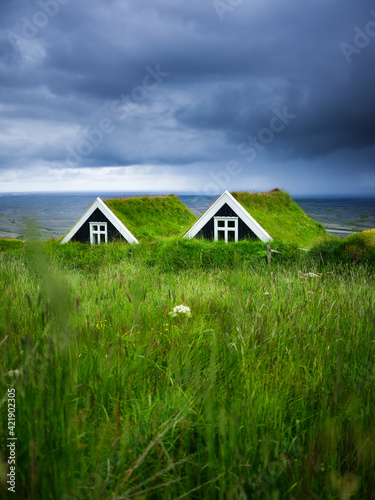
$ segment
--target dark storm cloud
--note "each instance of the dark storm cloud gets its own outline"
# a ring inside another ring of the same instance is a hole
[[[375,143],[375,75],[374,70],[375,30],[368,24],[375,20],[373,2],[348,0],[316,1],[277,0],[232,2],[228,0],[157,0],[110,1],[96,0],[75,2],[67,0],[3,0],[0,6],[0,85],[1,105],[0,166],[25,168],[40,161],[68,167],[119,165],[172,165],[176,168],[202,163],[215,165],[234,159],[244,161],[239,152],[250,140],[269,128],[277,113],[294,115],[286,127],[278,120],[279,133],[274,133],[265,153],[271,175],[273,171],[272,165],[284,160],[312,161],[326,158],[326,168],[336,169],[329,156],[344,151],[361,151],[361,159],[367,172],[374,167],[365,155]],[[103,119],[111,122],[111,132],[105,132],[90,148],[84,143],[99,130]],[[150,69],[168,76],[149,80]]]

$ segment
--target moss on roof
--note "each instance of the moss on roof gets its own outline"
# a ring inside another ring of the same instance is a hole
[[[274,239],[281,239],[285,241],[298,244],[299,246],[308,247],[329,237],[323,226],[309,218],[305,213],[292,199],[288,193],[278,189],[275,189],[265,193],[231,192],[233,196],[250,214]]]
[[[179,199],[176,195],[169,195],[165,196],[148,196],[129,198],[118,198],[103,200],[104,202],[132,233],[139,241],[154,239],[160,237],[179,236],[183,236],[196,220],[195,216]]]

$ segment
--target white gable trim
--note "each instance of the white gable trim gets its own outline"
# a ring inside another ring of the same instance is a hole
[[[236,214],[254,233],[261,241],[266,242],[272,240],[272,238],[256,221],[234,197],[226,190],[208,209],[183,237],[191,239],[196,236],[201,229],[208,223],[211,218],[213,218],[223,205],[227,203]]]
[[[61,242],[62,244],[68,242],[76,233],[88,219],[97,208],[98,208],[113,225],[125,239],[127,241],[132,244],[133,243],[139,243],[137,239],[134,236],[124,225],[117,217],[106,205],[102,200],[98,197],[90,206],[68,233],[64,237]]]

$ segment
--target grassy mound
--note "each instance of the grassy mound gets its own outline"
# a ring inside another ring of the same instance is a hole
[[[120,242],[113,242],[106,245],[93,245],[73,242],[62,245],[55,241],[41,243],[40,251],[45,252],[51,260],[66,269],[77,270],[96,273],[100,268],[125,262],[133,262],[162,272],[188,270],[230,269],[247,264],[266,266],[266,243],[246,240],[228,245],[223,242],[217,242],[201,239],[183,239],[179,237],[172,237],[159,239],[153,242],[145,242],[141,245],[124,245]],[[299,251],[296,245],[276,241],[272,242],[272,248],[282,253],[273,255],[273,263],[295,262],[304,258],[306,253]]]
[[[174,195],[149,197],[149,196],[129,198],[121,198],[104,200],[105,203],[126,226],[139,240],[148,240],[160,237],[179,236],[183,236],[190,227],[196,220],[194,214]]]
[[[16,239],[0,238],[0,252],[4,252],[16,250],[20,250],[23,248],[24,244],[23,240]]]
[[[232,195],[269,234],[274,238],[293,243],[304,247],[308,247],[329,237],[324,228],[321,224],[317,223],[307,216],[304,212],[292,199],[288,193],[277,189],[264,193],[233,192]]]
[[[259,241],[255,242],[246,240],[228,245],[223,242],[216,242],[200,239],[189,239],[171,238],[165,240],[155,247],[152,264],[165,272],[170,271],[176,272],[185,269],[199,269],[232,268],[237,265],[252,262],[266,262],[266,245]]]
[[[350,260],[355,262],[362,261],[366,261],[375,262],[375,229],[371,230],[368,230],[358,233],[349,236],[345,238],[343,246],[348,255]]]
[[[311,258],[320,260],[323,263],[331,262],[332,263],[345,263],[347,264],[352,263],[375,264],[375,229],[365,231],[348,236],[342,240],[338,238],[333,238],[327,241],[322,242],[314,246],[309,253]]]
[[[329,237],[321,224],[315,222],[306,215],[300,207],[291,199],[290,195],[282,191],[276,189],[266,193],[235,192],[231,193],[273,238],[305,247],[309,247]],[[163,237],[183,236],[196,220],[194,214],[174,195],[149,197],[150,196],[104,200],[106,204],[138,239],[145,241]]]

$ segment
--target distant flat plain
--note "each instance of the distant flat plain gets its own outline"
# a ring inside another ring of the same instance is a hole
[[[72,226],[98,195],[105,200],[106,197],[152,195],[156,193],[88,193],[28,193],[0,194],[0,238],[24,238],[28,228],[32,224],[37,230],[42,239],[59,238]],[[329,231],[337,235],[341,235],[375,228],[375,198],[327,197],[293,197],[294,201],[305,211],[308,216],[320,223]],[[195,215],[200,216],[210,205],[217,196],[195,195],[176,193],[180,198]]]

